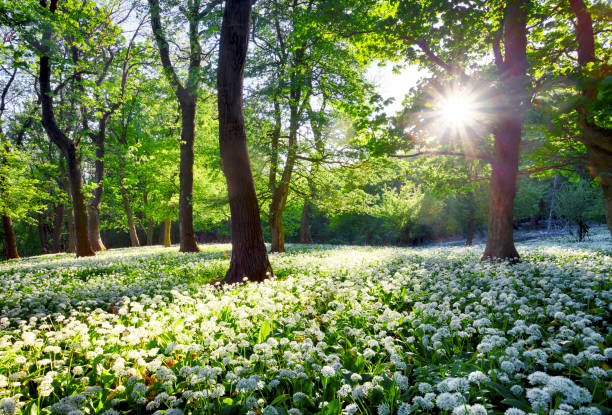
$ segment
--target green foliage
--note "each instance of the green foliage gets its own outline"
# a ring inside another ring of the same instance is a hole
[[[603,210],[603,203],[600,189],[588,180],[584,179],[577,182],[570,182],[563,184],[559,191],[554,208],[557,214],[564,218],[577,227],[576,236],[579,241],[582,241],[588,232],[590,224],[594,222],[602,222],[605,218],[605,214]]]

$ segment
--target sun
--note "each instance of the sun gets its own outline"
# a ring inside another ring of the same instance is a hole
[[[473,99],[471,97],[456,93],[449,96],[441,97],[438,107],[438,114],[442,121],[449,127],[460,128],[471,125],[476,119],[476,113]]]

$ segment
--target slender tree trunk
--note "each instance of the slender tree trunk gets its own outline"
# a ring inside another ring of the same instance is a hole
[[[475,232],[475,213],[474,196],[473,192],[468,192],[467,198],[468,208],[468,215],[466,231],[466,239],[465,246],[472,246]]]
[[[251,281],[262,281],[272,275],[272,269],[269,262],[261,226],[260,215],[247,146],[243,106],[243,78],[248,45],[251,7],[251,0],[226,0],[222,24],[217,80],[219,124],[219,138],[221,158],[227,184],[231,216],[232,255],[229,269],[224,280],[227,283],[239,283],[245,278]]]
[[[506,101],[494,132],[494,154],[490,187],[487,243],[482,260],[503,260],[518,261],[519,256],[514,245],[513,230],[513,204],[516,191],[516,180],[518,173],[519,150],[522,132],[522,124],[527,98],[526,88],[527,84],[527,61],[526,57],[527,31],[526,27],[528,0],[508,0],[506,8],[506,17],[504,23],[504,61],[498,63],[504,98]]]
[[[52,249],[52,253],[60,253],[61,249],[62,224],[64,216],[64,205],[59,202],[55,208],[54,227],[52,237],[53,238]]]
[[[304,48],[299,48],[295,51],[295,55],[292,64],[293,68],[290,72],[290,83],[291,87],[290,94],[290,121],[288,142],[287,147],[288,153],[286,162],[281,177],[280,183],[274,189],[270,208],[271,248],[271,252],[284,252],[285,233],[282,224],[282,217],[289,193],[289,187],[297,153],[297,133],[299,126],[300,111],[299,109],[301,98],[302,89],[301,80],[298,75],[300,73],[302,61],[304,54]]]
[[[557,180],[558,175],[555,175],[553,179],[553,184],[551,198],[549,211],[549,215],[547,221],[547,233],[550,234],[552,229],[552,220],[554,208],[556,194]]]
[[[76,240],[76,256],[92,256],[96,254],[91,246],[88,236],[87,223],[87,214],[82,189],[81,168],[77,145],[64,134],[57,125],[54,114],[51,84],[51,71],[48,53],[51,51],[49,46],[52,42],[52,30],[48,27],[43,31],[42,42],[44,49],[39,61],[39,79],[42,113],[41,122],[48,136],[64,154],[67,160],[68,174],[73,205]],[[49,11],[53,14],[57,7],[57,0],[51,0]]]
[[[5,238],[7,259],[15,259],[19,258],[15,235],[14,230],[10,216],[3,214],[3,225]]]
[[[96,158],[95,163],[95,182],[97,186],[93,191],[93,194],[88,207],[88,229],[90,242],[94,251],[102,251],[106,249],[100,234],[100,207],[103,190],[104,164],[105,140],[106,119],[103,118],[100,122],[98,134],[95,137],[95,142],[96,150],[95,154]]]
[[[302,212],[300,230],[300,243],[307,244],[312,244],[313,242],[311,234],[310,225],[310,219],[312,212],[312,205],[309,199],[305,199],[303,208]]]
[[[610,234],[612,238],[612,129],[599,126],[595,122],[587,107],[579,103],[578,112],[581,116],[579,125],[582,129],[582,135],[581,140],[586,147],[591,173],[599,182],[603,193],[606,218]],[[570,7],[577,19],[576,38],[578,45],[578,63],[583,68],[596,61],[594,32],[591,16],[583,0],[570,0]],[[590,102],[597,100],[598,91],[596,79],[592,79],[593,75],[588,74],[590,82],[581,82],[581,95]]]
[[[151,219],[148,219],[147,222],[146,242],[146,244],[149,246],[153,245],[153,235],[155,222]]]
[[[44,255],[49,253],[48,242],[46,227],[44,221],[44,217],[42,214],[38,214],[38,229],[39,239],[41,247],[41,251]]]
[[[76,252],[75,228],[74,227],[74,217],[73,212],[71,209],[68,213],[68,219],[66,223],[66,229],[68,236],[68,248],[67,252],[72,253]]]
[[[120,177],[121,182],[120,186],[120,190],[122,198],[125,213],[127,218],[128,224],[128,229],[130,240],[130,246],[135,247],[141,246],[140,244],[136,229],[132,210],[130,201],[129,196],[125,187],[123,184],[124,177]]]
[[[163,243],[165,247],[170,247],[171,245],[171,222],[169,218],[166,218],[164,224],[164,230],[163,234],[164,240],[163,238]]]
[[[182,98],[180,103],[182,118],[182,125],[180,151],[180,175],[179,216],[180,252],[200,252],[195,237],[193,221],[193,175],[194,151],[195,127],[195,123],[197,96],[187,96]]]

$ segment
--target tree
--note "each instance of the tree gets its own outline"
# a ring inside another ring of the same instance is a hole
[[[217,78],[219,125],[219,141],[222,165],[226,178],[231,216],[231,229],[232,251],[230,265],[224,280],[227,283],[240,283],[244,277],[251,281],[261,281],[272,276],[272,269],[269,262],[262,232],[259,208],[248,153],[243,105],[243,83],[248,44],[251,13],[251,0],[226,0],[222,23]]]
[[[610,106],[612,102],[612,78],[610,74],[609,62],[601,64],[596,55],[596,45],[593,26],[593,21],[584,0],[569,0],[572,13],[576,16],[577,23],[575,27],[578,57],[578,63],[584,77],[580,82],[581,95],[583,99],[577,104],[578,123],[581,133],[578,138],[586,147],[591,173],[599,181],[603,194],[607,222],[609,230],[612,237],[612,125],[610,121]]]
[[[51,72],[50,57],[52,51],[50,46],[53,41],[53,29],[51,18],[45,25],[42,36],[42,41],[40,46],[39,71],[39,79],[42,113],[42,124],[50,140],[54,142],[64,154],[67,164],[73,206],[74,226],[76,249],[76,256],[92,256],[96,254],[92,248],[89,240],[87,226],[87,215],[82,187],[81,164],[78,148],[79,142],[68,138],[64,132],[59,128],[55,119],[53,104],[53,95],[51,85]],[[53,17],[58,7],[58,0],[51,0],[48,4],[46,0],[41,0],[41,6],[47,11],[49,17]]]
[[[193,171],[194,155],[195,121],[199,93],[198,89],[202,79],[202,60],[204,56],[201,43],[205,29],[200,27],[202,20],[213,12],[216,7],[221,4],[221,0],[215,0],[204,5],[200,0],[187,0],[187,7],[178,7],[179,11],[186,20],[189,29],[187,35],[189,42],[187,77],[185,82],[181,81],[170,57],[170,46],[167,38],[167,34],[162,27],[160,0],[149,0],[149,8],[151,16],[151,24],[164,72],[170,83],[179,103],[181,114],[181,136],[179,216],[180,242],[180,252],[195,252],[199,251],[195,237],[193,222]]]
[[[364,80],[365,67],[345,41],[325,32],[328,23],[324,16],[325,9],[320,10],[317,3],[312,1],[302,2],[291,0],[270,0],[263,3],[257,17],[253,43],[256,47],[248,75],[258,80],[260,85],[251,99],[260,110],[261,117],[269,120],[264,151],[269,158],[268,175],[269,206],[268,215],[271,237],[271,252],[284,252],[285,232],[283,226],[283,214],[290,193],[295,186],[294,179],[300,164],[311,164],[313,143],[315,149],[322,136],[308,126],[308,122],[312,115],[327,120],[337,115],[335,110],[341,107],[347,112],[365,104],[365,100],[372,94],[372,87]]]

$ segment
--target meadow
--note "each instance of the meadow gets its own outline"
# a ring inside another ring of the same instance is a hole
[[[228,265],[229,245],[203,245],[201,254],[179,254],[176,248],[151,247],[108,250],[94,257],[76,259],[65,253],[0,263],[0,414],[107,414],[295,414],[500,414],[567,414],[606,415],[612,405],[612,333],[609,326],[612,303],[612,246],[604,231],[579,245],[566,239],[531,240],[517,244],[522,260],[519,264],[480,262],[481,247],[382,248],[315,245],[291,245],[286,253],[269,256],[277,276],[264,282],[229,286],[208,283],[221,278]]]

